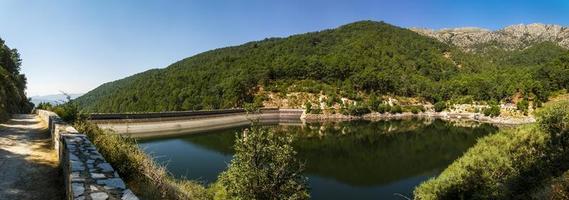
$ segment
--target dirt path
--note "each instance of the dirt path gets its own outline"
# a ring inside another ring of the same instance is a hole
[[[45,126],[36,115],[15,115],[10,121],[0,124],[0,199],[64,199],[64,193],[63,180],[59,169],[55,151],[51,147],[50,140],[50,136]]]

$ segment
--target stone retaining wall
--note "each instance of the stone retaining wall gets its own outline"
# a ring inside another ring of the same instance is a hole
[[[43,110],[36,110],[37,114],[43,122],[47,124],[52,137],[52,143],[58,154],[59,162],[63,172],[64,180],[66,189],[67,199],[86,200],[101,200],[108,199],[113,200],[117,199],[126,200],[136,200],[138,199],[126,186],[124,182],[113,168],[97,150],[93,143],[90,142],[86,135],[79,133],[76,129],[62,121],[55,113]]]

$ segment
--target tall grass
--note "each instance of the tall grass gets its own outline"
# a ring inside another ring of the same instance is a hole
[[[85,133],[96,146],[98,150],[105,158],[119,173],[133,191],[142,199],[211,199],[205,187],[196,182],[187,180],[178,180],[169,175],[166,169],[158,164],[139,147],[134,139],[122,136],[100,128],[93,124],[85,121],[77,121],[74,126],[81,132]]]

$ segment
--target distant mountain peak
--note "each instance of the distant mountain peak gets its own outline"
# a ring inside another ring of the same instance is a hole
[[[511,25],[499,30],[493,31],[487,29],[472,27],[445,29],[436,30],[417,28],[411,28],[411,30],[423,35],[431,37],[443,42],[455,45],[468,51],[476,51],[482,46],[497,46],[509,50],[524,49],[534,44],[542,42],[552,42],[562,47],[569,49],[569,28],[553,24],[531,23],[533,24],[521,24]]]

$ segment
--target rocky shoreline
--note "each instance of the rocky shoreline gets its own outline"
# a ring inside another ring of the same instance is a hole
[[[428,111],[415,114],[410,112],[399,113],[397,114],[385,113],[383,114],[375,112],[361,116],[350,116],[337,113],[335,114],[311,114],[303,113],[301,119],[308,121],[321,121],[336,120],[340,121],[359,120],[368,120],[373,121],[382,120],[401,119],[424,118],[434,118],[449,121],[462,120],[499,125],[518,125],[534,123],[536,121],[533,116],[517,117],[489,117],[479,113],[465,113],[437,112]]]

